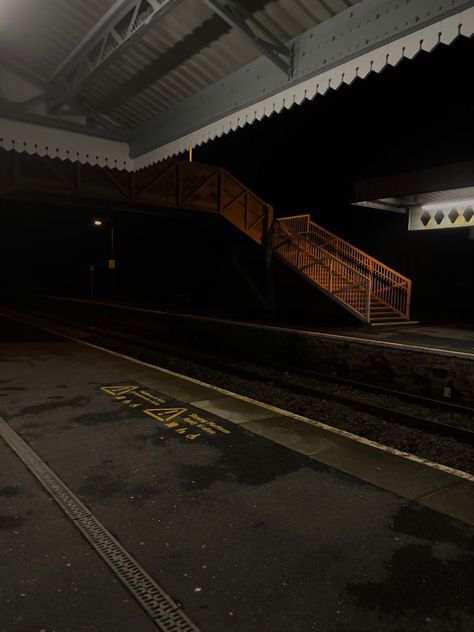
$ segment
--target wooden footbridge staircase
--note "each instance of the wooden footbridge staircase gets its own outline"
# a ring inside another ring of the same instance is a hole
[[[409,320],[411,285],[410,280],[337,236],[311,221],[310,214],[277,219],[274,222],[271,236],[273,252],[306,279],[315,285],[361,320],[371,324],[390,324]]]
[[[0,150],[0,198],[38,200],[42,196],[50,200],[87,204],[108,201],[112,208],[176,208],[220,214],[256,242],[271,250],[273,254],[317,288],[325,293],[362,321],[372,324],[391,324],[409,320],[411,281],[313,222],[309,215],[273,219],[272,208],[224,169],[199,163],[180,160],[169,160],[134,173],[45,157],[31,156],[24,152]]]

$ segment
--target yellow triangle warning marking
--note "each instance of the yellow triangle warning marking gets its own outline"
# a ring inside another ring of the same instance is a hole
[[[188,409],[186,408],[156,408],[152,409],[145,409],[143,412],[146,414],[159,421],[169,421],[180,415],[184,414]]]
[[[137,390],[138,386],[105,386],[100,388],[100,389],[110,395],[117,396]]]

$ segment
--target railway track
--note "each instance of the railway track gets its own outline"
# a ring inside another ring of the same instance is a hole
[[[373,386],[324,374],[305,371],[296,371],[287,367],[276,368],[263,365],[252,365],[247,362],[233,358],[226,358],[186,348],[141,338],[133,330],[112,328],[107,324],[92,326],[79,322],[67,322],[66,324],[82,329],[107,346],[107,340],[114,345],[124,345],[128,349],[132,346],[145,358],[151,352],[177,357],[189,362],[241,379],[264,384],[272,383],[274,387],[291,393],[335,402],[356,411],[373,415],[385,421],[416,430],[422,430],[434,435],[451,438],[470,446],[474,446],[474,410],[469,408],[401,392]],[[390,398],[389,405],[367,401],[367,397],[360,397],[360,392],[379,395]],[[426,414],[412,414],[400,409],[400,403],[405,404],[407,402],[422,408]],[[441,415],[462,417],[462,421],[457,420],[446,422]],[[332,388],[325,388],[324,383],[338,386],[339,393]],[[340,392],[341,387],[349,390],[345,393]]]

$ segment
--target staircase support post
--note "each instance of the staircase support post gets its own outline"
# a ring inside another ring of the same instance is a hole
[[[370,308],[371,304],[372,286],[372,273],[371,273],[368,280],[367,287],[366,308],[366,318],[368,323],[370,323]]]
[[[276,306],[275,299],[275,286],[273,268],[272,234],[273,228],[273,207],[267,204],[265,214],[265,231],[262,242],[265,248],[265,267],[266,289],[268,309],[273,315]]]
[[[269,312],[273,314],[275,311],[275,287],[273,269],[273,260],[271,248],[267,248],[266,253],[265,261],[266,275],[266,284],[267,304]]]
[[[408,280],[407,287],[407,295],[406,310],[405,314],[408,320],[410,318],[411,306],[411,300],[412,282]]]

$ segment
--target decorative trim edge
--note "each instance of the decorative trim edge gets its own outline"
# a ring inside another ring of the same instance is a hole
[[[133,171],[135,166],[129,156],[129,148],[127,143],[99,138],[88,135],[0,117],[0,148],[22,152],[32,155],[46,156],[83,164],[98,165],[122,170]]]
[[[140,170],[221,136],[308,100],[312,100],[319,94],[324,94],[330,89],[335,90],[344,84],[350,84],[357,78],[366,78],[371,72],[379,73],[388,66],[395,66],[404,58],[412,59],[421,51],[431,52],[439,43],[450,44],[460,36],[471,37],[474,33],[474,7],[453,15],[407,35],[282,91],[249,107],[244,108],[172,142],[132,159],[129,153],[129,145],[125,142],[109,140],[78,133],[0,117],[0,148],[37,155],[132,172]]]
[[[411,33],[309,79],[257,103],[245,108],[163,146],[134,158],[134,169],[139,170],[165,159],[186,151],[191,146],[195,147],[235,130],[279,112],[284,108],[289,109],[294,105],[313,99],[319,94],[325,94],[330,88],[334,90],[345,84],[351,84],[355,78],[365,78],[372,72],[379,73],[388,66],[395,66],[404,58],[412,59],[421,51],[431,52],[439,43],[448,45],[460,36],[471,37],[474,32],[474,7],[443,19],[415,32]]]

